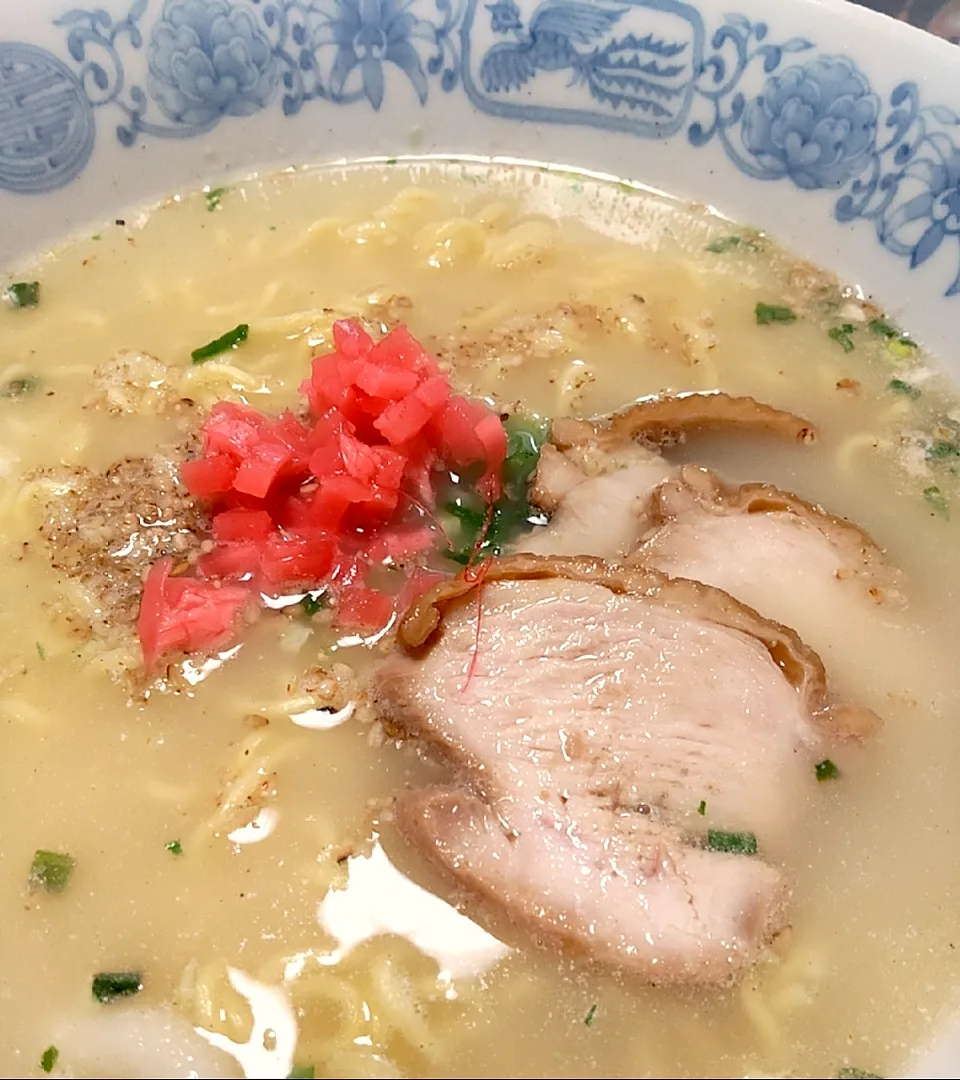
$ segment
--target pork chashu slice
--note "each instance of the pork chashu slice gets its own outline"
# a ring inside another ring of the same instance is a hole
[[[598,560],[520,555],[490,563],[481,589],[462,577],[427,594],[400,624],[397,649],[376,677],[374,700],[388,726],[437,746],[460,770],[458,786],[406,794],[397,803],[401,831],[472,893],[487,897],[517,923],[661,984],[711,984],[736,978],[784,923],[786,890],[781,872],[762,858],[764,844],[780,836],[816,784],[814,766],[831,740],[856,727],[856,711],[827,707],[822,664],[791,630],[766,620],[719,590],[645,570],[613,567]],[[755,832],[762,852],[756,857],[704,850],[706,827]]]
[[[532,501],[552,515],[550,525],[523,538],[522,550],[545,555],[589,554],[608,559],[621,559],[635,547],[648,522],[646,514],[649,497],[658,485],[675,478],[680,470],[661,455],[660,448],[700,434],[727,431],[768,436],[798,442],[811,442],[816,436],[812,425],[802,418],[748,398],[718,393],[691,393],[644,400],[611,417],[595,421],[562,419],[553,422],[550,441],[543,448],[532,490]]]

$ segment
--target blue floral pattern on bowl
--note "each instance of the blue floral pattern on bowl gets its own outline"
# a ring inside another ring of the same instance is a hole
[[[252,11],[223,0],[172,0],[165,5],[161,16],[153,26],[148,45],[148,90],[162,113],[174,122],[203,128],[224,116],[248,116],[265,107],[273,96],[278,79],[276,61],[271,45]]]
[[[768,80],[762,93],[745,107],[742,122],[744,145],[766,173],[789,177],[797,186],[807,189],[840,187],[864,169],[874,149],[881,105],[878,98],[863,75],[850,60],[840,57],[819,57],[810,63],[792,66]]]
[[[0,42],[0,189],[29,194],[52,190],[74,180],[86,166],[100,131],[97,116],[113,112],[115,137],[126,147],[144,138],[192,138],[227,120],[278,106],[289,117],[313,102],[380,110],[388,95],[401,95],[410,107],[429,107],[436,96],[464,91],[477,109],[502,119],[543,124],[568,124],[625,132],[639,139],[685,138],[694,147],[717,146],[740,172],[759,181],[789,181],[801,190],[837,192],[833,213],[838,222],[868,221],[884,249],[918,267],[949,247],[957,267],[945,295],[960,296],[960,115],[940,102],[924,102],[916,81],[903,81],[884,97],[849,57],[835,55],[803,37],[779,38],[767,23],[733,13],[709,27],[696,4],[678,0],[135,0],[121,17],[100,9],[77,7],[54,20],[65,37],[62,57],[28,43]]]

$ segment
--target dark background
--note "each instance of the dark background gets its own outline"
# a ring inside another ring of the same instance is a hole
[[[960,43],[960,0],[851,0],[861,6],[878,11],[927,30],[955,43]]]

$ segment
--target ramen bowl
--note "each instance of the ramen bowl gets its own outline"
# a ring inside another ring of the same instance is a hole
[[[108,221],[132,227],[171,194],[203,189],[212,210],[228,187],[254,174],[299,173],[305,166],[367,164],[376,169],[441,159],[475,167],[536,163],[552,175],[615,183],[626,192],[658,192],[768,235],[801,258],[854,284],[852,299],[874,303],[959,380],[960,267],[960,52],[941,40],[841,0],[697,0],[596,0],[121,0],[90,7],[55,0],[42,5],[7,5],[0,30],[0,268],[7,274],[70,237],[96,235]],[[934,1027],[921,1038],[909,1076],[952,1076],[960,1065],[960,1036]],[[540,215],[562,217],[566,203],[546,201]],[[850,339],[841,323],[833,340]]]

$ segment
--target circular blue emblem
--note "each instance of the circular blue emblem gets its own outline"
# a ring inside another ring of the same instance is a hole
[[[41,193],[61,187],[76,177],[87,163],[94,145],[95,127],[92,109],[80,82],[70,69],[52,53],[27,43],[0,43],[0,189],[27,194]]]

